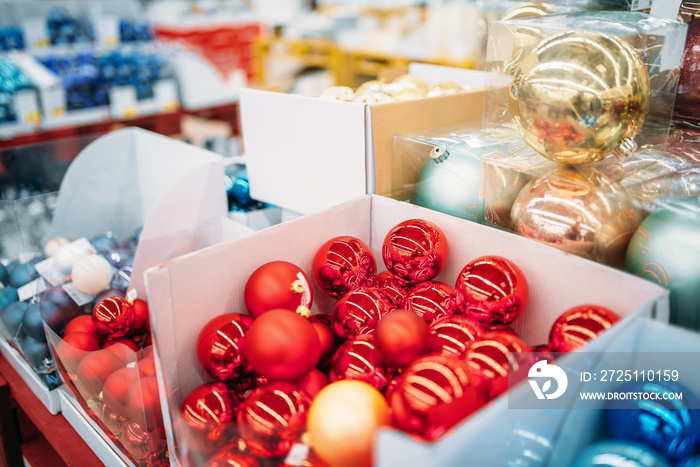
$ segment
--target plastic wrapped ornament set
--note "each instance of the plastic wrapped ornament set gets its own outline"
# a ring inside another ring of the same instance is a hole
[[[396,225],[385,237],[381,258],[388,270],[378,275],[375,257],[365,242],[350,236],[335,237],[322,244],[314,256],[311,276],[320,290],[337,301],[331,310],[310,316],[313,294],[307,274],[294,264],[278,260],[261,265],[248,279],[243,293],[248,315],[242,312],[221,314],[207,323],[198,336],[196,352],[202,369],[214,380],[195,389],[182,401],[175,431],[181,456],[193,465],[280,465],[295,444],[307,444],[312,450],[307,459],[310,465],[371,465],[374,431],[380,426],[391,425],[423,440],[436,440],[473,412],[507,390],[507,371],[522,372],[523,379],[535,359],[531,350],[565,352],[575,350],[613,325],[619,318],[613,311],[587,304],[565,311],[552,325],[549,343],[530,347],[509,327],[527,305],[530,285],[518,267],[506,258],[491,256],[478,258],[466,265],[452,285],[434,280],[445,264],[448,253],[447,238],[437,225],[417,218]]]
[[[471,91],[470,87],[449,81],[442,81],[429,87],[421,78],[408,74],[400,76],[390,83],[380,80],[374,80],[366,82],[353,91],[349,86],[337,86],[329,88],[320,95],[321,99],[370,104],[378,104],[404,101],[429,97],[433,97]]]
[[[8,58],[0,58],[0,124],[16,122],[17,118],[16,111],[13,100],[14,94],[18,91],[32,88],[32,83],[28,76],[20,70],[12,60]]]

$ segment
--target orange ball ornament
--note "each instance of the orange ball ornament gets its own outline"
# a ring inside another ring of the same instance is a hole
[[[309,411],[307,426],[311,447],[321,460],[334,467],[367,467],[373,464],[373,451],[375,431],[381,426],[389,425],[390,421],[389,407],[382,394],[367,383],[354,380],[335,381],[322,389],[313,401]]]

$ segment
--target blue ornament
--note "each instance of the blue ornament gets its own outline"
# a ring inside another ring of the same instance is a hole
[[[39,307],[37,303],[31,303],[24,313],[22,323],[23,329],[27,335],[37,340],[42,341],[46,340],[45,332],[44,331],[42,317]]]
[[[28,307],[27,302],[14,302],[5,308],[0,316],[9,334],[10,339],[17,336],[21,326],[24,314]]]
[[[83,313],[84,308],[76,304],[63,288],[59,287],[53,287],[43,291],[40,295],[38,303],[41,316],[51,330],[58,335],[62,335],[63,330],[68,322],[75,317]]]
[[[27,336],[19,342],[20,349],[22,350],[24,356],[33,368],[39,369],[45,366],[43,362],[47,359],[51,359],[49,348],[47,343],[43,341],[35,339],[31,336]]]
[[[5,284],[7,284],[9,279],[9,274],[6,267],[2,264],[0,262],[0,283]]]
[[[234,182],[230,192],[235,202],[239,204],[246,205],[250,204],[252,201],[250,194],[250,188],[248,179],[246,174],[246,176],[239,176]]]
[[[659,400],[646,399],[640,396],[636,399],[614,400],[608,403],[605,415],[608,432],[613,439],[644,444],[672,461],[693,454],[700,443],[700,403],[695,395],[687,388],[675,382],[631,382],[624,385],[619,389],[619,393],[643,393],[655,395]],[[683,399],[662,400],[664,394],[683,393]]]
[[[688,458],[685,458],[678,462],[675,467],[700,467],[700,455],[696,455]]]
[[[590,446],[579,455],[570,467],[671,467],[663,458],[639,445],[618,441],[603,441]]]
[[[4,310],[7,306],[14,302],[18,301],[18,294],[17,289],[11,286],[8,286],[0,289],[0,311]]]
[[[28,265],[26,264],[21,264],[11,270],[9,277],[9,283],[12,287],[19,288],[28,283],[32,281]]]
[[[90,241],[91,245],[99,252],[112,250],[116,248],[117,242],[112,233],[108,231],[108,233],[100,235],[93,237]]]
[[[117,271],[113,276],[110,284],[110,288],[122,291],[122,296],[127,290],[129,285],[132,272],[132,266],[124,266]]]

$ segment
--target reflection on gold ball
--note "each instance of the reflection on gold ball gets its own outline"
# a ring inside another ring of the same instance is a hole
[[[321,459],[332,467],[367,467],[371,465],[375,431],[379,427],[390,423],[389,409],[383,395],[367,383],[354,380],[340,380],[332,383],[321,390],[315,398],[310,408],[307,423],[311,447]]]
[[[526,18],[547,15],[555,12],[554,6],[545,2],[523,2],[511,8],[505,13],[502,15],[501,20],[510,20],[520,18]]]
[[[636,148],[633,139],[641,128],[649,108],[650,84],[648,72],[636,51],[616,38],[604,34],[584,31],[568,31],[547,37],[524,57],[516,70],[511,89],[510,101],[515,123],[525,142],[542,155],[558,163],[575,164],[595,162],[612,153],[626,155]]]
[[[355,92],[355,97],[357,98],[366,94],[370,92],[375,92],[382,91],[382,83],[376,80],[372,80],[364,83],[357,88]]]
[[[627,245],[641,218],[640,212],[624,189],[620,186],[611,182],[600,170],[592,166],[579,167],[561,167],[544,176],[534,179],[525,186],[515,200],[511,212],[512,226],[516,232],[573,254],[618,267],[622,266]]]

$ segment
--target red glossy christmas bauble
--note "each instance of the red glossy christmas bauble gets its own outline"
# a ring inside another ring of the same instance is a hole
[[[324,314],[318,314],[310,316],[309,320],[317,333],[319,338],[321,354],[317,368],[323,369],[328,367],[332,359],[334,354],[338,347],[335,336],[333,333],[331,323],[331,317]]]
[[[163,422],[159,392],[157,381],[156,377],[142,377],[132,385],[127,393],[125,405],[129,419],[149,431],[153,431],[163,426]]]
[[[486,399],[485,394],[476,377],[464,362],[455,357],[440,355],[429,355],[420,358],[412,363],[399,377],[396,386],[391,392],[389,399],[394,425],[410,434],[417,435],[429,440],[435,440],[467,416],[484,405]]]
[[[246,284],[244,294],[245,305],[251,316],[255,318],[268,311],[275,309],[284,309],[297,312],[303,316],[309,317],[313,296],[311,284],[308,278],[301,268],[291,263],[284,261],[274,261],[262,265],[252,273]]]
[[[242,340],[254,320],[249,316],[237,313],[227,313],[214,318],[207,323],[200,333],[197,342],[197,355],[202,368],[214,379],[220,381],[228,381],[241,377],[249,368],[242,349],[243,342]]]
[[[390,300],[396,307],[400,307],[407,296],[409,288],[404,281],[395,276],[390,271],[386,271],[379,274],[372,280],[371,285],[372,286],[381,290],[388,296]]]
[[[383,391],[393,376],[394,369],[382,360],[376,348],[375,337],[371,335],[359,335],[340,346],[333,359],[330,369],[330,381],[347,380],[356,380],[366,382],[379,391]]]
[[[152,335],[149,330],[149,333],[147,334],[146,335],[143,342],[143,347],[145,348],[151,346],[152,346]]]
[[[380,355],[382,360],[388,364],[403,367],[430,350],[431,338],[428,325],[424,319],[411,311],[400,309],[392,312],[382,319],[376,328],[375,333],[376,348]]]
[[[455,286],[457,306],[466,315],[480,322],[487,328],[495,330],[505,327],[513,321],[520,315],[527,304],[529,293],[528,285],[525,277],[521,270],[512,262],[504,258],[496,256],[485,256],[472,261],[466,265],[459,275]]]
[[[132,304],[125,299],[118,297],[109,297],[100,301],[95,307],[92,313],[92,317],[94,325],[97,331],[104,336],[110,339],[114,339],[125,336],[133,326],[135,318],[134,308]]]
[[[97,396],[102,390],[105,382],[114,372],[123,367],[123,363],[121,359],[111,351],[105,349],[92,352],[86,355],[80,362],[77,369],[77,379],[76,384],[80,384],[90,395]]]
[[[102,403],[96,411],[96,413],[100,419],[114,436],[118,436],[122,433],[124,429],[129,422],[127,418],[115,412],[106,403]]]
[[[77,332],[81,332],[90,334],[94,334],[96,336],[101,339],[102,337],[97,331],[93,323],[92,316],[93,315],[87,314],[74,317],[66,326],[63,333],[64,337]]]
[[[137,361],[137,355],[138,347],[134,342],[127,338],[120,338],[113,341],[109,341],[103,345],[103,349],[107,349],[114,353],[122,360],[124,366]]]
[[[463,359],[480,379],[489,400],[495,398],[508,390],[508,376],[509,372],[513,373],[517,381],[527,377],[528,370],[535,362],[529,346],[516,336],[501,332],[490,332],[484,334],[470,345]]]
[[[348,292],[356,288],[364,285],[376,275],[376,264],[375,259],[369,247],[359,239],[349,236],[340,236],[331,239],[322,245],[314,256],[313,265],[313,276],[318,288],[333,298],[340,298]]]
[[[412,287],[403,303],[402,308],[413,312],[424,319],[429,325],[436,319],[440,317],[453,314],[456,310],[456,304],[453,287],[438,281],[426,281]]]
[[[430,326],[430,332],[432,340],[431,345],[431,352],[433,353],[457,357],[463,356],[472,342],[478,339],[482,332],[481,324],[463,315],[449,315],[436,319]]]
[[[56,350],[57,357],[69,373],[75,373],[80,362],[87,354],[100,349],[100,342],[98,336],[95,334],[80,332],[75,332],[64,337],[64,339],[57,344]]]
[[[236,433],[236,414],[240,401],[237,395],[230,390],[223,382],[205,384],[193,390],[184,400],[180,407],[181,414],[185,424],[185,438],[188,450],[203,454],[209,454],[229,443]]]
[[[320,356],[320,344],[317,333],[308,319],[288,310],[271,310],[258,317],[251,325],[246,335],[244,346],[244,353],[252,368],[258,373],[274,381],[295,381],[300,379],[310,372],[318,363]]]
[[[141,426],[136,423],[129,423],[124,429],[121,434],[120,439],[127,452],[138,461],[143,461],[157,453],[161,452],[165,441],[161,436],[157,430],[149,432],[145,431]]]
[[[134,323],[128,333],[131,336],[141,335],[148,331],[149,324],[149,310],[147,302],[141,299],[137,298],[133,301],[133,306],[135,318]]]
[[[252,392],[240,405],[237,416],[240,435],[248,450],[253,454],[261,457],[282,456],[286,455],[293,444],[300,439],[305,430],[306,420],[311,401],[307,393],[294,384],[282,382],[273,382]]]
[[[390,272],[402,280],[413,284],[435,278],[445,265],[448,253],[447,239],[441,229],[431,222],[418,219],[403,221],[393,228],[384,239],[382,254],[385,265]]]
[[[129,390],[134,383],[139,380],[140,375],[138,370],[134,368],[121,368],[110,375],[105,382],[102,392],[102,399],[104,403],[110,410],[123,417],[127,417],[126,404],[126,397]]]
[[[256,458],[250,455],[239,452],[237,445],[231,445],[224,448],[217,454],[206,461],[203,467],[259,467],[259,464]]]
[[[303,390],[313,399],[319,391],[330,383],[329,377],[321,371],[317,369],[313,369],[310,373],[296,383]]]
[[[550,332],[549,343],[550,349],[554,352],[569,352],[577,349],[585,345],[588,341],[597,339],[598,335],[606,330],[611,328],[613,324],[620,319],[618,315],[612,311],[601,306],[593,305],[582,305],[571,309],[562,314],[555,322],[552,327]]]
[[[537,354],[535,359],[538,360],[544,359],[550,364],[555,362],[555,358],[548,344],[541,344],[543,345],[538,345],[531,347],[532,352]]]
[[[360,287],[345,295],[334,307],[332,317],[333,330],[337,338],[343,341],[357,335],[372,332],[381,319],[395,308],[385,293],[378,289],[370,287]]]

